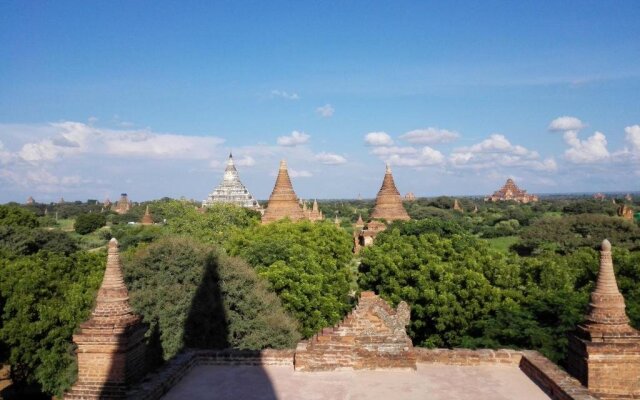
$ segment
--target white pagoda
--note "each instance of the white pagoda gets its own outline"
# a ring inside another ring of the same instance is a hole
[[[233,161],[232,154],[230,154],[226,166],[222,182],[208,196],[202,203],[203,207],[209,206],[218,203],[232,203],[244,207],[254,209],[262,212],[262,208],[258,202],[240,181],[238,172]]]

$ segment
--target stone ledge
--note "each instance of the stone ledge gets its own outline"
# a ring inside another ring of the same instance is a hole
[[[507,364],[518,365],[523,355],[522,351],[507,349],[497,349],[499,350],[485,349],[474,350],[470,349],[438,349],[414,348],[417,363],[438,363],[450,365],[467,365],[471,366],[475,365],[492,364]]]
[[[524,351],[519,365],[521,370],[548,395],[555,400],[598,400],[598,398],[589,393],[588,389],[582,385],[579,381],[571,376],[555,364],[539,353],[535,351]]]

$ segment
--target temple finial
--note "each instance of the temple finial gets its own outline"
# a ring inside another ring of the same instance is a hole
[[[392,172],[391,169],[390,164],[388,163],[386,163],[386,173],[390,173]]]
[[[287,164],[286,159],[285,161],[284,159],[280,161],[279,169],[282,170],[286,170],[287,168]]]

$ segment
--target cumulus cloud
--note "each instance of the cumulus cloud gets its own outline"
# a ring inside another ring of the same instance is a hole
[[[304,178],[311,177],[314,175],[310,172],[305,170],[300,170],[288,169],[288,173],[290,177],[295,178]]]
[[[407,146],[402,147],[396,146],[375,146],[371,151],[371,153],[380,156],[386,156],[395,154],[399,155],[414,154],[419,151],[415,147]]]
[[[316,109],[316,113],[317,113],[324,118],[327,118],[332,117],[335,111],[334,107],[330,104],[326,104],[322,106],[317,108]]]
[[[427,127],[429,128],[413,130],[400,136],[401,139],[413,144],[431,144],[451,142],[457,139],[460,135],[456,132],[432,127]]]
[[[625,139],[628,145],[630,146],[629,151],[634,158],[640,159],[640,125],[634,125],[625,128]]]
[[[274,98],[282,98],[288,100],[299,100],[300,96],[296,93],[294,92],[290,93],[285,91],[275,89],[271,91],[271,97]]]
[[[408,154],[396,153],[391,154],[384,159],[388,164],[398,166],[416,167],[433,166],[443,164],[445,157],[441,152],[428,146],[425,146],[413,153]]]
[[[562,116],[555,119],[549,124],[548,129],[551,131],[556,132],[579,131],[585,128],[587,125],[583,123],[580,119],[570,116]]]
[[[282,136],[277,138],[277,144],[281,146],[296,146],[304,144],[308,142],[311,136],[305,133],[297,131],[293,131],[290,136]]]
[[[383,132],[370,132],[365,135],[365,144],[372,146],[389,146],[393,145],[393,141],[391,137],[387,133]]]
[[[503,134],[492,134],[486,139],[471,146],[457,148],[453,150],[449,157],[449,161],[452,166],[458,168],[485,169],[494,169],[498,167],[518,167],[531,169],[541,171],[555,171],[557,168],[557,164],[553,158],[541,160],[540,155],[535,151],[531,150],[519,145],[513,145]]]
[[[565,151],[565,158],[571,162],[579,164],[600,162],[608,160],[610,155],[607,148],[607,143],[606,136],[600,132],[596,132],[585,140],[580,140],[578,137],[578,133],[574,131],[567,131],[564,136],[565,142],[571,147]]]
[[[323,164],[330,165],[336,165],[343,164],[347,162],[346,158],[340,155],[331,153],[323,152],[322,152],[315,155],[315,159],[321,163]]]
[[[578,136],[579,132],[587,126],[579,118],[568,116],[563,116],[555,119],[550,123],[548,129],[554,132],[563,132],[563,138],[565,142],[569,147],[564,154],[565,158],[572,163],[581,164],[595,163],[608,160],[610,156],[607,146],[606,136],[600,132],[596,132],[585,140],[581,140]]]
[[[250,167],[255,166],[256,162],[254,158],[248,155],[245,155],[238,159],[234,159],[234,163],[238,166],[245,167]]]

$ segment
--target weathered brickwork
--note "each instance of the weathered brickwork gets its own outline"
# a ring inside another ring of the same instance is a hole
[[[611,245],[606,239],[602,245],[600,265],[596,287],[592,295],[585,323],[579,326],[574,335],[570,336],[568,366],[570,372],[602,400],[615,399],[631,399],[640,398],[640,332],[631,327],[625,311],[624,299],[618,289],[614,273],[611,255]]]
[[[64,397],[69,400],[110,399],[124,399],[127,386],[145,376],[145,350],[143,342],[147,328],[141,321],[141,317],[133,313],[128,301],[128,292],[123,280],[118,251],[117,241],[113,238],[109,244],[107,265],[103,281],[98,293],[95,307],[89,320],[81,324],[79,332],[72,337],[77,346],[78,368],[78,380]]]
[[[285,218],[295,221],[304,220],[306,217],[299,203],[298,198],[293,188],[288,172],[286,161],[283,159],[280,163],[279,170],[275,185],[268,202],[268,205],[262,217],[262,223],[265,224]]]
[[[409,322],[410,311],[407,303],[401,302],[395,311],[384,301],[372,292],[362,292],[357,307],[337,326],[324,329],[310,340],[299,343],[295,355],[295,369],[299,371],[309,371],[351,369],[403,368],[416,369],[416,361],[411,341],[404,329]]]
[[[375,205],[371,215],[371,219],[382,219],[388,222],[399,220],[411,220],[403,205],[401,197],[396,187],[390,167],[387,165],[385,174],[382,185],[377,195]]]

